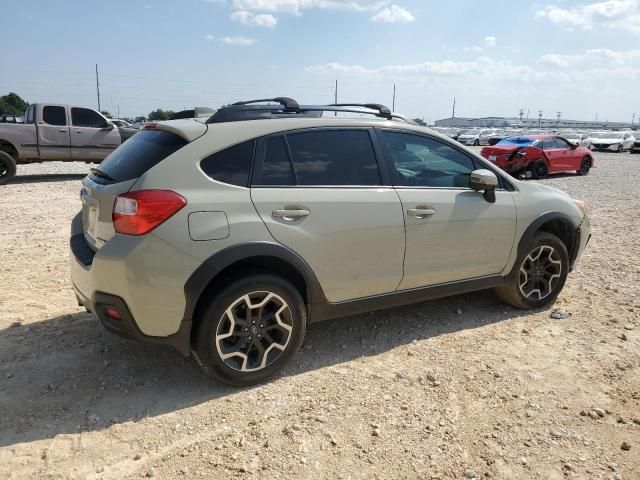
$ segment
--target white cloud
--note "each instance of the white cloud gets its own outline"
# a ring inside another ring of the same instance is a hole
[[[215,37],[213,35],[209,34],[205,36],[205,39],[209,41],[211,41],[215,39]]]
[[[484,52],[484,48],[477,46],[472,46],[470,47],[465,47],[462,49],[466,52]]]
[[[253,37],[235,36],[231,37],[227,36],[220,38],[220,41],[228,45],[241,46],[249,46],[253,45],[256,41]]]
[[[245,25],[262,27],[267,28],[274,28],[278,21],[276,17],[270,14],[254,14],[250,12],[241,10],[234,12],[230,15],[231,20],[238,22]]]
[[[394,4],[389,7],[382,9],[378,13],[371,17],[371,20],[375,22],[398,23],[402,23],[411,22],[415,21],[415,17],[407,10],[397,5]]]
[[[625,30],[636,33],[640,33],[640,0],[606,0],[599,2],[567,8],[561,8],[554,5],[548,5],[542,10],[536,11],[536,18],[546,18],[556,24],[564,26],[570,29],[577,28],[588,30],[601,26]]]
[[[391,2],[388,0],[228,0],[233,8],[237,10],[272,12],[287,13],[296,15],[300,15],[304,9],[313,8],[340,10],[365,11],[376,10]],[[215,4],[221,0],[213,0]]]
[[[607,67],[640,66],[640,50],[616,51],[608,49],[589,49],[582,53],[573,55],[563,54],[549,54],[543,55],[540,59],[540,63],[553,67],[567,68],[584,67],[597,67],[602,68]]]
[[[495,36],[486,36],[484,39],[484,45],[486,48],[495,47],[497,41]]]

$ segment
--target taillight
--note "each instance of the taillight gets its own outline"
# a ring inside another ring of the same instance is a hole
[[[115,231],[119,233],[131,235],[144,235],[163,223],[187,204],[186,199],[173,191],[163,190],[141,190],[123,194],[118,196],[114,205],[112,217]]]

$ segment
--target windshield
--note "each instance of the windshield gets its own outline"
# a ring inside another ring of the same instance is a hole
[[[518,136],[516,137],[508,137],[502,140],[495,145],[500,146],[516,146],[521,147],[532,146],[537,140],[530,137],[524,136]]]
[[[622,133],[618,132],[595,132],[591,134],[591,138],[609,139],[614,138],[620,138],[622,137]]]

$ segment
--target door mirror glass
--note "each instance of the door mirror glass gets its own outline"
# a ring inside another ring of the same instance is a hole
[[[483,191],[483,195],[486,200],[491,203],[495,203],[495,190],[498,184],[498,178],[494,173],[486,169],[479,169],[471,172],[469,180],[469,187],[474,190],[479,191]]]
[[[110,122],[106,122],[103,128],[104,129],[110,131],[114,129],[114,124]]]

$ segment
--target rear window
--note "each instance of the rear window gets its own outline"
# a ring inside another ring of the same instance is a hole
[[[110,177],[116,182],[121,182],[137,178],[188,143],[186,140],[172,133],[160,130],[143,130],[134,135],[108,156],[99,166],[99,170]],[[104,181],[94,175],[93,180]]]
[[[66,112],[65,107],[59,106],[44,106],[42,114],[43,120],[46,124],[60,126],[66,126],[67,122],[66,117]]]

